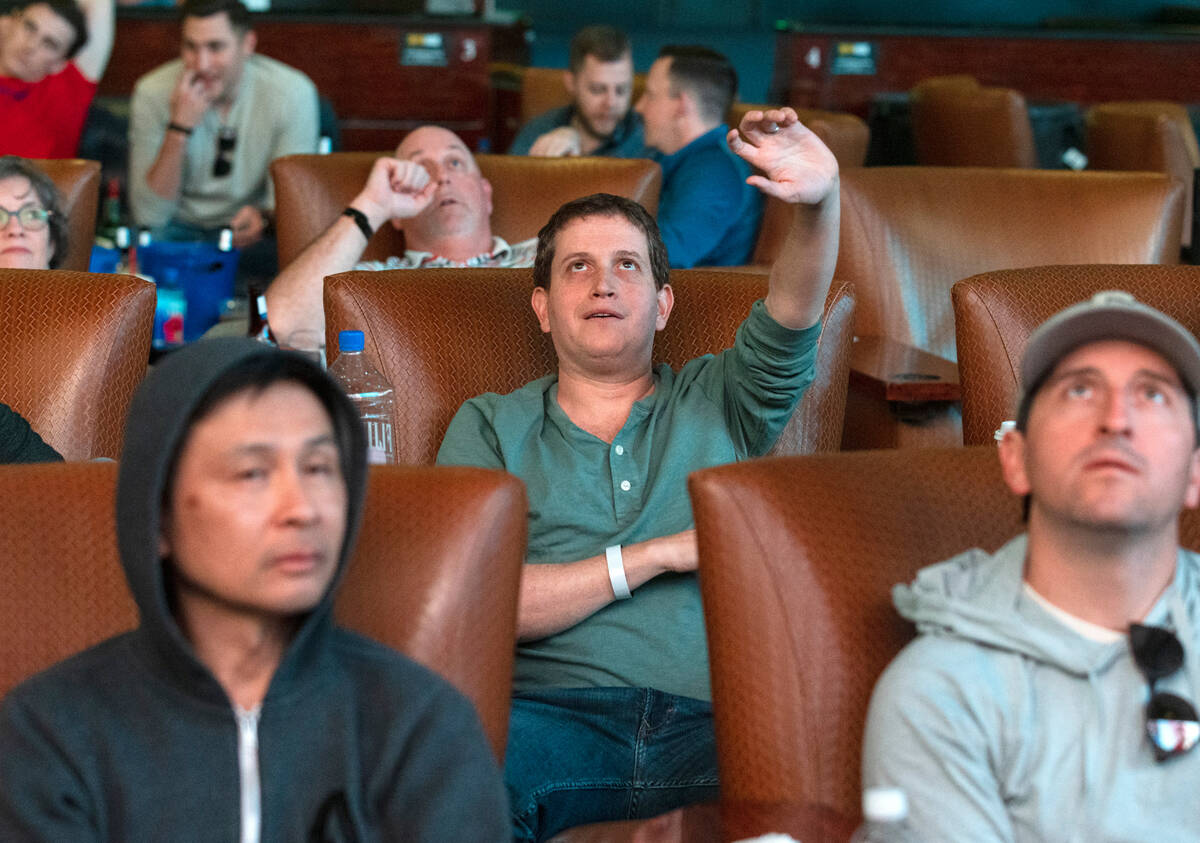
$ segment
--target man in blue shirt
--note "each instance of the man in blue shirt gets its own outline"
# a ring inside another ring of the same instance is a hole
[[[664,46],[648,75],[645,91],[635,107],[643,119],[646,145],[657,150],[664,175],[657,219],[671,267],[684,268],[699,265],[740,265],[750,262],[762,212],[762,196],[746,183],[751,167],[731,152],[724,140],[729,130],[723,121],[736,95],[737,74],[724,56],[708,48],[696,46]]]
[[[564,84],[571,99],[571,104],[550,110],[529,121],[521,130],[509,150],[509,154],[554,157],[570,155],[587,155],[621,157],[641,157],[644,153],[641,119],[630,109],[634,75],[630,43],[625,33],[611,26],[595,25],[583,28],[572,39],[569,52],[569,69],[564,72]]]

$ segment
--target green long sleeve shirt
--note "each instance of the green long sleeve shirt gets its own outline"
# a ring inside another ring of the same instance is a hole
[[[688,529],[694,524],[685,479],[692,470],[763,455],[778,437],[813,375],[820,324],[796,332],[773,321],[760,300],[740,327],[733,348],[690,361],[677,372],[662,363],[655,370],[656,387],[651,395],[635,403],[622,430],[609,444],[573,424],[557,403],[557,375],[543,377],[507,395],[485,394],[467,401],[451,421],[437,458],[440,464],[473,465],[507,470],[525,480],[530,506],[527,562],[535,564],[565,563],[601,554],[608,545],[634,543]],[[514,684],[517,692],[555,687],[623,686],[646,687],[700,699],[711,698],[702,608],[696,576],[689,574],[664,574],[637,588],[632,599],[610,603],[572,628],[518,646]]]

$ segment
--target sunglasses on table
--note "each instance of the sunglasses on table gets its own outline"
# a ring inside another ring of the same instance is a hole
[[[31,205],[27,205],[16,211],[0,208],[0,230],[8,225],[10,219],[15,217],[22,228],[28,231],[39,231],[46,228],[52,212],[43,208]]]
[[[237,140],[236,130],[231,128],[222,128],[219,133],[217,142],[218,154],[213,167],[213,176],[218,178],[228,176],[232,169],[232,153],[235,148]]]
[[[1183,666],[1184,654],[1182,644],[1169,629],[1130,623],[1130,646],[1137,666],[1147,680],[1151,696],[1145,707],[1147,734],[1158,762],[1186,753],[1194,747],[1200,738],[1200,721],[1195,708],[1191,702],[1175,694],[1155,691],[1155,683],[1176,673]]]

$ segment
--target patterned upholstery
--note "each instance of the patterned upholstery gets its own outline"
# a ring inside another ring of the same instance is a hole
[[[844,171],[841,181],[842,210],[839,255],[834,277],[853,284],[859,304],[854,327],[857,336],[880,336],[954,361],[955,355],[953,315],[948,291],[955,281],[980,272],[1032,265],[1071,263],[1177,263],[1182,188],[1164,177],[1146,174],[923,167],[866,167]],[[850,447],[958,445],[959,423],[954,405],[917,425],[898,419],[884,402],[874,400],[855,389],[852,376],[844,445]]]
[[[528,302],[533,285],[531,269],[435,269],[343,273],[325,279],[326,347],[335,348],[338,330],[362,329],[366,336],[366,352],[396,389],[396,436],[398,460],[405,463],[432,463],[450,419],[465,400],[485,392],[507,393],[555,369],[552,341],[541,333]],[[666,329],[656,338],[655,359],[677,368],[694,357],[728,347],[752,302],[766,293],[765,276],[702,270],[674,270],[671,275],[676,305]],[[847,285],[835,284],[827,300],[816,379],[775,448],[790,453],[838,449],[844,405],[854,299]]]
[[[1033,168],[1037,166],[1036,148],[1024,96],[1012,89],[981,87],[970,76],[936,77],[918,84],[911,91],[913,137],[919,163],[928,166],[955,166]]]
[[[0,697],[27,677],[79,651],[137,625],[137,609],[128,592],[123,572],[117,560],[113,494],[116,476],[115,463],[0,465],[0,632]]]
[[[61,271],[1,269],[0,274],[0,310],[7,326],[0,336],[0,399],[24,416],[38,433],[69,461],[103,457],[116,458],[120,454],[125,415],[134,390],[146,372],[155,304],[154,285],[132,276]]]
[[[701,471],[689,478],[700,552],[700,577],[709,644],[722,801],[763,804],[795,802],[826,806],[849,818],[859,816],[861,740],[870,692],[880,672],[914,632],[892,609],[889,590],[896,583],[910,580],[917,569],[976,545],[993,550],[1021,529],[1019,500],[1006,492],[992,448],[876,451],[750,461]],[[746,835],[786,829],[745,829]]]
[[[476,155],[476,159],[484,176],[491,182],[493,207],[491,220],[493,233],[512,243],[533,237],[561,203],[597,192],[608,192],[635,199],[654,215],[657,209],[662,169],[650,160],[584,157],[555,159],[500,155]],[[276,192],[278,258],[281,266],[289,264],[310,242],[322,233],[360,192],[375,160],[391,153],[345,152],[326,155],[294,155],[275,160],[270,167]],[[364,252],[363,259],[376,260],[404,253],[403,234],[389,224],[379,228]]]
[[[33,162],[53,180],[60,196],[61,206],[68,218],[68,254],[58,268],[66,270],[86,271],[88,267],[97,219],[101,167],[98,162],[80,159],[44,159]]]
[[[502,757],[507,734],[519,572],[524,557],[526,505],[523,488],[517,479],[483,469],[372,467],[363,530],[335,608],[341,622],[404,652],[446,677],[474,702],[497,757]],[[117,551],[113,519],[116,466],[110,462],[0,466],[1,523],[0,536],[0,697],[24,678],[76,652],[137,625],[136,607],[128,594]]]
[[[1192,244],[1194,171],[1200,167],[1200,147],[1187,109],[1177,103],[1148,101],[1102,103],[1088,110],[1086,117],[1089,166],[1096,170],[1132,170],[1161,172],[1179,180],[1185,187],[1184,214],[1182,224],[1182,243],[1186,247]]]
[[[1200,331],[1200,268],[1183,266],[1049,266],[985,273],[957,283],[952,290],[959,353],[964,440],[968,445],[989,442],[1001,421],[1014,418],[1019,394],[1019,364],[1028,339],[1035,327],[1056,312],[1103,289],[1127,290],[1140,300],[1171,315],[1195,333]]]

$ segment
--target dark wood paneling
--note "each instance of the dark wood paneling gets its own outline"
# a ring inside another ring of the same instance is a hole
[[[870,30],[831,30],[779,33],[773,94],[794,106],[849,111],[865,117],[875,93],[905,91],[924,78],[937,75],[965,73],[975,75],[982,84],[1017,88],[1028,98],[1069,100],[1085,104],[1121,99],[1162,99],[1180,102],[1200,102],[1200,37],[1177,35],[1097,35],[1093,33],[999,34],[882,33]],[[875,45],[876,71],[875,75],[832,75],[831,52],[842,41],[867,41]],[[811,60],[819,54],[816,68]]]
[[[304,71],[333,106],[341,123],[342,147],[349,150],[375,150],[392,147],[405,132],[422,123],[438,123],[459,132],[474,147],[492,131],[488,64],[494,61],[528,63],[523,26],[495,26],[476,21],[414,20],[330,20],[263,18],[255,21],[259,51]],[[112,59],[100,87],[100,94],[129,96],[139,76],[178,55],[179,23],[172,17],[123,17],[119,19]],[[448,62],[445,67],[419,67],[401,65],[402,46],[410,33],[440,33]]]

